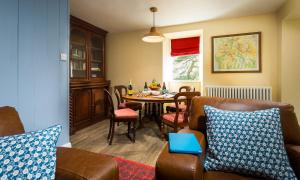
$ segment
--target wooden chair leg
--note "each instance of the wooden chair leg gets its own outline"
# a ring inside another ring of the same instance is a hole
[[[133,131],[132,129],[133,133],[133,143],[135,143],[136,131],[136,121],[138,120],[134,120],[133,123]]]
[[[107,137],[107,141],[109,141],[111,135],[112,127],[112,121],[110,120],[109,132]]]
[[[161,135],[161,139],[164,140],[164,132],[165,128],[164,130],[165,126],[164,128],[164,124],[165,123],[161,122],[160,131]]]
[[[110,139],[109,144],[110,146],[112,143],[112,142],[114,135],[114,130],[115,126],[114,128],[115,125],[114,124],[116,123],[112,122],[112,126]]]
[[[148,116],[147,109],[148,111],[148,103],[145,103],[144,108],[144,116]]]
[[[128,133],[127,134],[130,139],[130,134],[131,126],[131,122],[129,120],[128,125]]]
[[[148,116],[151,116],[151,103],[148,103],[148,107],[147,112]]]
[[[177,133],[178,131],[178,127],[176,127],[178,126],[174,127],[174,132]]]
[[[166,107],[166,112],[169,113],[170,112],[169,107]]]
[[[152,103],[152,116],[155,117],[156,115],[156,103]]]

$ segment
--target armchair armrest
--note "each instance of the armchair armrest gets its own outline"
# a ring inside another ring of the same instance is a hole
[[[300,145],[298,145],[286,144],[286,149],[290,162],[291,165],[298,179],[300,179]]]
[[[119,180],[118,166],[116,162],[109,156],[94,153],[78,149],[73,148],[69,148],[57,147],[57,155],[56,172],[55,179],[72,180],[84,180],[88,179],[99,180]]]
[[[202,148],[203,152],[201,155],[184,154],[174,153],[170,153],[169,150],[169,146],[167,145],[166,144],[158,159],[156,163],[156,179],[170,179],[174,180],[189,179],[203,179],[203,164],[205,156],[206,143],[204,135],[201,132],[187,129],[183,129],[178,133],[194,133]]]

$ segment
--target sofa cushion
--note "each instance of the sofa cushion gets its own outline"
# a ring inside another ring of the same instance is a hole
[[[204,105],[209,105],[220,109],[234,111],[253,111],[274,108],[280,108],[280,117],[282,125],[283,132],[285,144],[291,144],[300,145],[300,127],[298,123],[296,115],[294,111],[294,107],[290,104],[268,101],[263,101],[248,99],[234,99],[214,97],[209,97],[202,96],[198,97],[194,97],[192,101],[189,122],[189,129],[196,130],[200,131],[206,135],[206,117],[204,111]]]
[[[127,108],[123,109],[119,109],[114,111],[115,113],[115,117],[119,119],[127,119],[138,118],[138,115],[134,110]]]
[[[56,144],[62,128],[60,125],[56,125],[47,129],[28,133],[10,136],[5,136],[0,138],[0,179],[55,179],[56,153]]]
[[[164,113],[162,117],[164,121],[168,121],[174,123],[175,121],[176,113],[166,113],[165,115]],[[178,122],[179,124],[184,122],[184,113],[180,112],[178,116]]]
[[[204,109],[207,116],[207,135],[208,145],[207,154],[204,166],[207,171],[223,171],[236,172],[248,175],[266,178],[279,179],[296,179],[295,174],[290,166],[286,151],[285,150],[281,126],[279,108],[275,108],[250,112],[227,111],[218,109],[210,106],[204,106]]]
[[[115,180],[119,179],[119,171],[117,162],[110,156],[102,154],[99,154],[79,149],[73,148],[57,147],[57,160],[56,175],[55,179],[58,180],[87,180],[87,179]]]

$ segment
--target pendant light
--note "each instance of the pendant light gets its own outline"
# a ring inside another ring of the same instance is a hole
[[[157,8],[155,7],[151,7],[150,10],[153,14],[153,26],[151,28],[149,33],[145,34],[143,38],[141,39],[144,41],[150,43],[154,43],[163,42],[161,41],[165,38],[164,37],[161,33],[157,32],[155,25],[155,12],[157,12]]]

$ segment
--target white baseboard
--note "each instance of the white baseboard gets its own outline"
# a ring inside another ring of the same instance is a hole
[[[60,146],[62,147],[66,147],[71,148],[72,147],[71,142],[69,142]]]

